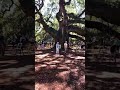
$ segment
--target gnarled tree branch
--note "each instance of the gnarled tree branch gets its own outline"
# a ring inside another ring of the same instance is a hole
[[[94,21],[90,21],[86,20],[85,23],[87,28],[95,28],[101,31],[102,32],[112,36],[114,36],[120,39],[120,33],[119,33],[108,26],[99,22]]]

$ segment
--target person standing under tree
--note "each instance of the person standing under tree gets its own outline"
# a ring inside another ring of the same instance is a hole
[[[42,42],[41,49],[44,50],[45,49],[45,45],[43,40]]]
[[[67,41],[65,41],[64,46],[64,51],[66,54],[68,46]]]
[[[56,44],[56,54],[59,54],[60,45],[58,41]]]

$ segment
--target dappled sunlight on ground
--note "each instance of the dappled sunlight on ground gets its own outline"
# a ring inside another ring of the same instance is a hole
[[[36,55],[35,58],[36,58],[35,61],[40,59],[44,58],[50,54],[48,52],[47,54],[41,55]]]
[[[34,78],[35,80],[34,71],[34,67],[33,62],[34,64],[34,60],[33,56],[23,56],[17,57],[7,56],[3,58],[0,58],[0,90],[16,90],[17,87],[17,90],[23,90],[25,89],[30,90],[34,90]]]
[[[120,60],[119,55],[120,57],[119,53],[117,57],[116,56],[116,61],[115,63],[115,58],[113,57],[109,51],[108,47],[104,49],[101,49],[101,52],[99,48],[93,49],[87,49],[86,54],[87,55],[86,60],[86,70],[85,68],[86,72],[86,88],[89,88],[91,90],[119,90],[120,88]]]
[[[35,81],[36,79],[35,83],[36,82],[35,86],[35,90],[86,90],[84,89],[85,81],[85,57],[78,54],[77,56],[76,54],[71,52],[65,55],[64,54],[56,55],[53,51],[52,53],[49,51],[44,53],[44,50],[42,54],[36,55],[35,70],[36,76]]]

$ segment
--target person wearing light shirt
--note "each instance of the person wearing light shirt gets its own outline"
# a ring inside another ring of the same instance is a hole
[[[66,40],[64,44],[64,48],[65,54],[67,51],[68,45]]]

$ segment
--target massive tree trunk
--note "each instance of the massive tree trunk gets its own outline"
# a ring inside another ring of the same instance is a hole
[[[62,50],[63,48],[64,50],[64,42],[67,41],[69,42],[69,39],[67,31],[68,19],[68,18],[65,8],[65,0],[59,0],[59,7],[60,7],[59,11],[56,16],[59,23],[59,25],[58,36],[57,41],[60,42]]]

